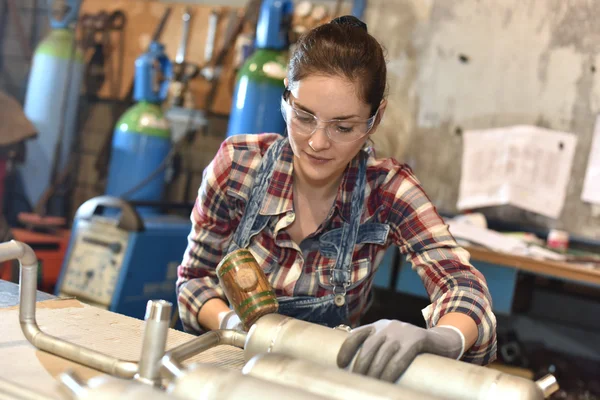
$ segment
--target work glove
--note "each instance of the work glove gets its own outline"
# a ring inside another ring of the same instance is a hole
[[[396,382],[416,357],[422,353],[430,353],[454,359],[460,359],[464,353],[465,340],[461,331],[451,326],[440,326],[429,329],[425,329],[396,320],[380,320],[374,323],[353,330],[343,344],[338,354],[337,363],[340,368],[347,368],[356,356],[352,372],[391,382]]]
[[[233,330],[244,331],[243,325],[236,312],[232,310],[228,312],[224,312],[219,314],[219,329],[226,329]]]

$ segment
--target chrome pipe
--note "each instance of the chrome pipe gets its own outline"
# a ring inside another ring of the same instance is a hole
[[[124,398],[130,400],[181,400],[175,396],[170,396],[161,390],[152,386],[133,380],[125,380],[109,376],[100,376],[92,378],[84,383],[73,371],[59,375],[59,379],[62,385],[61,389],[65,389],[69,392],[72,399],[100,400]]]
[[[85,397],[88,393],[86,385],[79,377],[74,371],[68,371],[59,375],[60,388],[69,396],[69,399],[76,399]]]
[[[0,243],[0,261],[19,260],[21,266],[19,292],[20,292],[19,319],[22,332],[29,342],[39,349],[103,372],[123,378],[133,378],[139,370],[136,362],[121,360],[84,347],[73,344],[45,333],[40,330],[35,318],[36,310],[37,278],[38,262],[34,251],[25,243],[14,241]]]
[[[229,345],[240,348],[244,348],[247,336],[247,333],[235,330],[214,330],[203,334],[166,352],[161,361],[164,372],[172,377],[180,377],[184,375],[183,361],[214,347],[221,345]]]
[[[338,400],[358,399],[365,400],[411,400],[415,399],[428,400],[442,400],[442,398],[425,394],[390,383],[345,371],[337,368],[320,365],[309,361],[273,353],[263,353],[253,357],[242,369],[243,374],[286,386],[305,390],[317,395],[322,395]]]
[[[183,399],[195,400],[199,399],[206,400],[235,400],[239,399],[250,400],[325,400],[331,398],[299,389],[259,379],[252,376],[245,376],[239,371],[197,363],[186,369],[185,374],[173,381],[167,388],[167,393]]]
[[[554,375],[548,374],[536,381],[536,383],[540,388],[544,394],[545,397],[548,398],[553,394],[559,390],[559,385]]]
[[[493,400],[497,399],[532,400],[545,399],[545,393],[536,382],[491,369],[431,354],[420,354],[411,364],[396,384],[404,388],[449,400]],[[349,332],[339,329],[333,329],[284,316],[277,314],[269,314],[260,318],[249,330],[245,348],[245,358],[247,362],[260,353],[277,353],[300,359],[307,359],[316,363],[337,368],[337,355]],[[432,377],[443,377],[443,379],[432,379]]]
[[[53,398],[34,391],[30,389],[4,379],[0,378],[0,399],[3,400],[52,400]]]
[[[170,302],[162,300],[150,300],[147,304],[145,319],[144,339],[143,340],[142,351],[139,363],[139,372],[136,376],[137,380],[159,387],[162,383],[161,378],[161,360],[165,353],[168,332],[169,328],[172,305]]]

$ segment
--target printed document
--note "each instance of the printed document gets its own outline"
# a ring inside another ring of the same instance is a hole
[[[560,216],[564,203],[577,141],[577,136],[571,133],[550,130],[532,126],[520,125],[511,127],[481,130],[466,131],[463,136],[463,150],[462,171],[457,208],[461,210],[500,205],[510,205],[556,219]]]

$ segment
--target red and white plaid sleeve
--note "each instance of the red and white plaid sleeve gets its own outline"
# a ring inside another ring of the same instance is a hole
[[[390,211],[387,220],[391,227],[392,236],[401,253],[407,255],[407,259],[420,277],[430,297],[431,304],[422,311],[428,328],[435,326],[441,317],[448,313],[455,312],[463,313],[473,318],[477,326],[479,334],[475,343],[464,355],[462,360],[485,366],[495,360],[497,350],[496,327],[496,319],[492,309],[492,300],[484,276],[470,264],[470,254],[456,243],[447,226],[409,168],[405,166],[399,168],[394,175],[388,175],[388,182],[383,186],[382,199]]]

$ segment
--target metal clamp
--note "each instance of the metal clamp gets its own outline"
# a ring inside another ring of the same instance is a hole
[[[336,291],[338,290],[339,286],[334,286],[333,289],[334,299],[334,303],[339,307],[343,306],[345,303],[345,297],[347,292],[347,288],[349,285],[349,283],[345,282],[342,287],[341,292]]]
[[[353,329],[349,326],[344,324],[340,324],[332,329],[344,331],[348,333],[350,333],[352,330]]]

